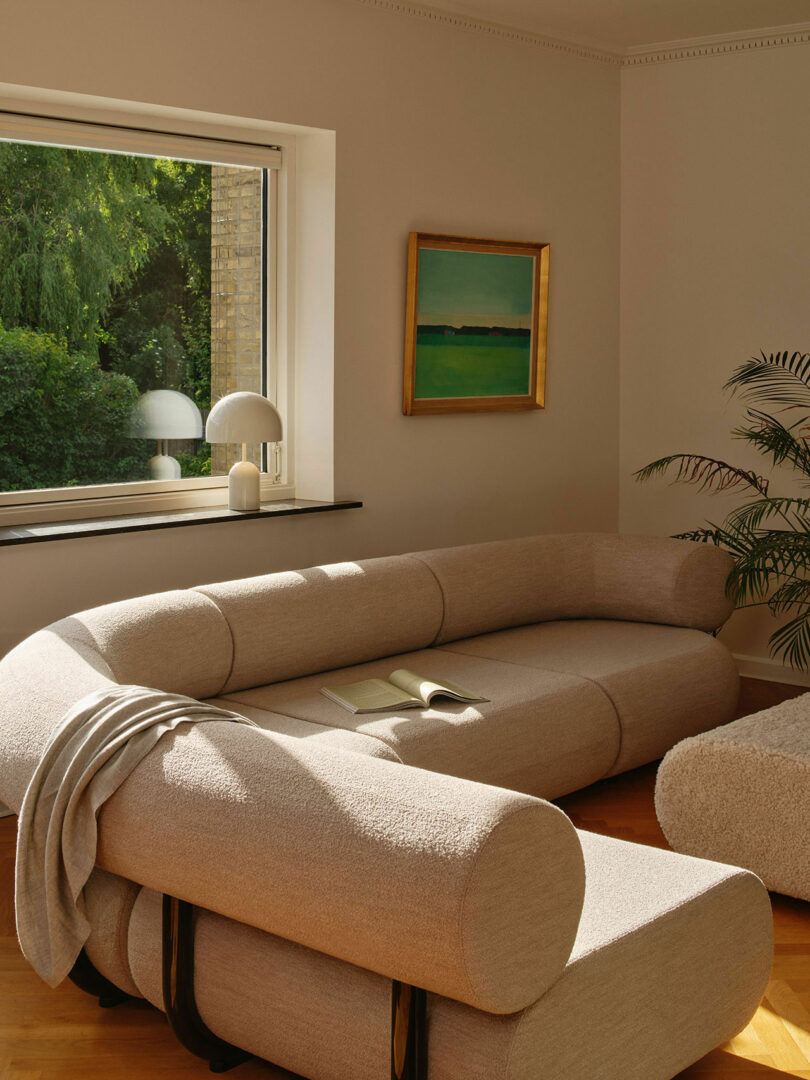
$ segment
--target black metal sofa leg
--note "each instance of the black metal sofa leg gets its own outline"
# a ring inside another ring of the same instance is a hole
[[[194,991],[194,905],[164,894],[162,914],[162,984],[164,1007],[171,1028],[182,1045],[193,1054],[208,1061],[211,1073],[223,1073],[249,1060],[253,1055],[220,1039],[206,1025],[198,1011]],[[426,991],[395,980],[392,984],[391,1030],[391,1080],[428,1080],[427,1045]],[[101,1008],[110,1008],[133,998],[99,973],[83,948],[68,978],[89,995],[98,997]]]
[[[207,1026],[198,1012],[194,992],[194,948],[193,905],[164,894],[163,900],[162,955],[162,979],[164,1008],[172,1030],[183,1046],[192,1053],[208,1061],[211,1072],[222,1073],[250,1059],[253,1055],[218,1038]]]
[[[427,1042],[426,991],[394,980],[392,988],[391,1057],[391,1080],[427,1080]]]
[[[122,990],[103,976],[95,967],[83,948],[68,976],[75,985],[85,992],[98,998],[100,1008],[111,1008],[131,999],[131,995]]]
[[[208,1061],[211,1072],[224,1073],[254,1056],[220,1039],[207,1026],[199,1014],[194,994],[194,948],[193,905],[164,894],[163,899],[162,966],[164,1007],[171,1027],[181,1044],[192,1053]],[[392,986],[391,1039],[391,1080],[427,1080],[427,1044],[426,991],[394,980]]]

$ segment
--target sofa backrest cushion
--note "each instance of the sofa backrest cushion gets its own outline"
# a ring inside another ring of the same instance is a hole
[[[0,739],[0,797],[18,810],[27,786],[49,738],[67,710],[88,693],[114,683],[132,683],[201,698],[216,695],[230,672],[232,653],[231,635],[225,620],[213,601],[192,591],[172,591],[109,604],[65,618],[24,640],[0,661],[0,701],[2,708]]]
[[[228,625],[215,603],[193,590],[175,590],[127,600],[82,612],[55,625],[65,637],[93,646],[108,664],[117,682],[141,685],[200,699],[216,695],[222,687],[231,668],[232,644]]]
[[[439,631],[443,611],[441,590],[431,570],[421,562],[402,556],[343,563],[269,575],[200,587],[196,592],[211,599],[224,615],[233,638],[233,665],[224,689],[225,693],[342,667],[429,646]]]
[[[521,625],[568,618],[613,619],[658,623],[712,631],[729,617],[733,606],[724,594],[724,583],[733,564],[730,554],[716,547],[668,538],[610,534],[565,534],[539,536],[413,553],[411,557],[429,567],[442,588],[444,613],[436,644]]]

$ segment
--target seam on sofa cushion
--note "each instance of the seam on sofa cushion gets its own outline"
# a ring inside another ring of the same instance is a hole
[[[122,910],[116,929],[116,947],[125,964],[128,973],[133,985],[137,987],[130,965],[128,947],[129,929],[135,902],[141,891],[142,887],[132,881],[135,888],[131,895],[131,902],[128,903],[126,911]],[[130,879],[122,879],[127,881]]]
[[[447,611],[447,597],[441,581],[429,563],[424,560],[418,553],[407,553],[401,557],[415,560],[428,569],[428,570],[436,582],[440,592],[442,600],[442,617],[437,631],[428,647],[432,647],[441,636],[445,624]]]
[[[354,729],[343,728],[341,725],[314,721],[308,717],[300,716],[286,708],[282,714],[276,710],[264,710],[270,712],[276,712],[280,715],[308,723],[330,728],[332,730],[354,731]],[[395,755],[397,763],[406,764],[393,746],[378,735],[363,731],[356,733],[364,737],[375,739],[383,745]],[[240,703],[233,693],[222,695],[227,700],[237,705],[246,703]],[[242,691],[235,691],[236,695]],[[324,675],[329,674],[324,671]]]
[[[224,623],[227,630],[231,646],[231,653],[230,662],[227,675],[223,682],[214,695],[208,696],[219,696],[227,685],[231,677],[235,662],[235,642],[233,629],[227,617],[224,612],[212,597],[202,591],[202,587],[194,587],[187,591],[192,591],[205,600],[214,608],[221,618]]]
[[[617,753],[603,777],[608,776],[621,755],[623,739],[623,730],[620,715],[615,703],[608,691],[595,678],[576,673],[562,671],[554,668],[530,666],[506,659],[498,658],[496,662],[508,664],[526,671],[545,671],[557,674],[578,678],[596,687],[608,701],[612,709],[617,723],[619,742]],[[459,652],[445,645],[437,647],[442,651],[451,652],[457,655],[472,656],[482,659],[496,660],[492,657],[488,658],[464,652]]]
[[[326,727],[333,731],[345,731],[351,734],[356,734],[361,737],[373,739],[383,745],[394,755],[397,763],[406,764],[394,748],[385,740],[376,735],[369,732],[358,732],[353,729],[344,728],[340,725],[315,721],[305,717],[297,716],[292,712],[286,711],[282,713],[277,710],[262,710],[268,713],[300,721],[318,727]],[[235,696],[223,695],[219,700],[229,703],[226,707],[237,706],[232,710],[239,713],[239,706],[248,703],[240,702]],[[353,752],[348,747],[342,748],[349,752]],[[380,760],[391,760],[387,758]]]
[[[126,967],[133,984],[137,986],[130,966],[128,948],[129,927],[135,902],[140,892],[142,887],[137,885],[137,883],[131,883],[137,887],[132,894],[131,901],[128,905],[126,912],[122,911],[116,930],[116,946],[120,955],[125,959]]]

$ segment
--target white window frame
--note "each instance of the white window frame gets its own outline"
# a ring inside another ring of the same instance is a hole
[[[141,110],[133,117],[112,103],[92,107],[92,117],[65,118],[50,112],[70,112],[55,99],[52,103],[37,100],[35,113],[28,98],[18,103],[0,97],[0,139],[214,163],[268,168],[268,220],[272,228],[265,268],[267,295],[265,382],[267,397],[277,405],[284,424],[281,482],[275,482],[269,473],[261,473],[261,501],[287,500],[295,497],[292,327],[290,317],[294,272],[290,196],[294,184],[295,136],[260,123],[253,127],[240,122],[238,127],[196,119],[188,110]],[[225,475],[165,481],[153,480],[0,493],[0,527],[208,507],[226,504],[228,479]]]

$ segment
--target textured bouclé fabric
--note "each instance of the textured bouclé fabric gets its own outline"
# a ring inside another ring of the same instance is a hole
[[[428,1070],[433,1080],[669,1080],[747,1024],[767,983],[772,957],[772,922],[767,892],[753,875],[731,868],[580,831],[587,876],[585,904],[574,949],[561,978],[525,1010],[506,1016],[495,1016],[439,995],[428,995]],[[202,1016],[218,1035],[310,1080],[380,1080],[390,1069],[390,981],[379,975],[206,911],[198,917],[195,986]],[[140,992],[160,1008],[160,896],[146,889],[137,898],[130,926],[129,963]]]
[[[510,627],[558,619],[618,619],[714,630],[728,618],[734,606],[725,596],[724,583],[734,563],[728,553],[716,547],[663,537],[584,533],[565,535],[547,535],[413,553],[412,558],[431,568],[442,589],[444,613],[435,645]]]
[[[807,836],[810,817],[810,693],[804,695],[679,743],[667,754],[658,772],[656,788],[656,811],[665,835],[675,850],[748,868],[760,876],[770,889],[810,901],[810,843]]]
[[[660,758],[676,741],[731,719],[738,696],[739,678],[736,663],[726,648],[707,633],[689,628],[613,620],[571,619],[509,629],[443,645],[440,652],[492,658],[550,673],[557,672],[580,677],[599,687],[618,715],[621,748],[611,764],[610,776]]]
[[[110,872],[357,965],[493,1012],[513,1012],[533,1001],[560,976],[575,937],[585,885],[581,847],[572,823],[557,807],[529,796],[254,728],[214,722],[167,735],[107,803],[100,817],[98,865]]]
[[[91,931],[81,895],[96,862],[97,840],[96,817],[102,805],[122,784],[163,735],[181,725],[212,719],[229,720],[253,726],[250,720],[189,698],[136,686],[117,686],[92,693],[76,703],[57,727],[28,786],[20,812],[16,864],[15,899],[18,937],[25,957],[49,985],[56,986],[67,976]]]

